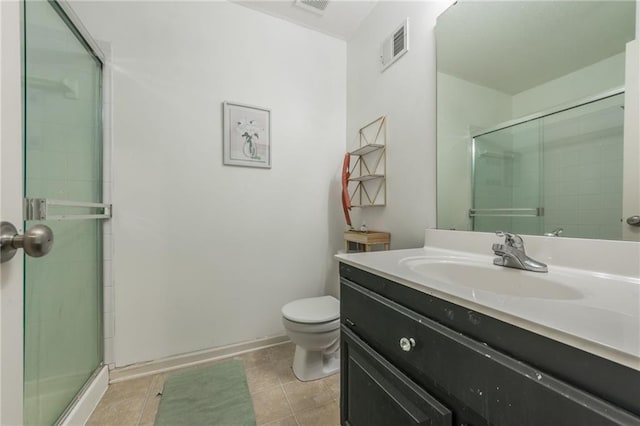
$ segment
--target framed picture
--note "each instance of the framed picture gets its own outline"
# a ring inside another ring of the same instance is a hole
[[[270,110],[263,108],[224,101],[223,106],[223,161],[225,165],[267,168],[271,168]]]

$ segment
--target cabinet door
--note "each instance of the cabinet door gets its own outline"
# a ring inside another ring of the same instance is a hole
[[[374,351],[382,356],[423,389],[441,400],[458,416],[465,410],[485,420],[486,424],[510,426],[568,425],[640,425],[640,418],[501,352],[441,325],[369,290],[343,279],[341,289],[341,320],[349,326],[348,330],[366,342]],[[412,348],[402,348],[399,342],[402,337],[413,339]]]
[[[409,379],[347,329],[343,326],[341,332],[342,367],[341,374],[341,422],[347,425],[362,426],[387,425],[452,425],[451,412],[416,384]]]

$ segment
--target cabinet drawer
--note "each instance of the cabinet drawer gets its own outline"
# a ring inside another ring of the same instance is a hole
[[[408,378],[343,326],[341,332],[342,367],[341,374],[342,385],[341,420],[343,424],[358,426],[390,425],[394,424],[447,426],[452,424],[450,411]]]
[[[452,404],[470,410],[489,424],[498,425],[579,425],[640,425],[640,419],[600,399],[573,387],[466,336],[457,333],[438,323],[343,278],[341,289],[341,321],[355,334],[425,390],[453,409]],[[401,349],[400,338],[413,339],[416,345]]]

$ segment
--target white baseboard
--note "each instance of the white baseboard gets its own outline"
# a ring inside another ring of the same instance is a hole
[[[286,343],[290,341],[286,335],[281,336],[269,337],[231,345],[215,348],[208,350],[179,355],[162,359],[128,366],[111,370],[109,376],[109,383],[115,383],[188,367],[207,363],[213,361],[231,357],[257,350]]]
[[[108,366],[103,366],[95,376],[91,383],[88,384],[78,399],[65,415],[59,422],[58,425],[63,426],[69,426],[84,425],[88,420],[106,391],[108,386],[109,376]]]

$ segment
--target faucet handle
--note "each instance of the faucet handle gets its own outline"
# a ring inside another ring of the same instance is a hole
[[[505,237],[505,245],[518,249],[525,251],[524,250],[524,244],[523,240],[519,235],[512,233],[500,231],[496,231],[496,235],[501,237]]]
[[[553,231],[543,234],[546,236],[552,236],[558,237],[563,233],[564,229],[561,227],[558,227],[553,230]]]

